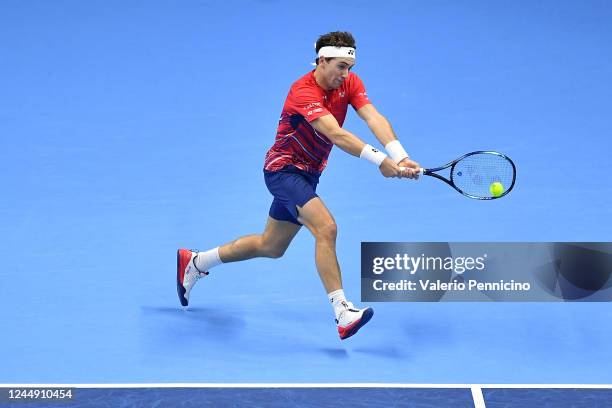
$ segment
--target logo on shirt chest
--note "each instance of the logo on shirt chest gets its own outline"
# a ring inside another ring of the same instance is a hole
[[[346,95],[345,91],[340,91],[330,97],[326,95],[323,96],[323,101],[325,106],[329,109],[340,103],[341,104],[345,102],[341,99],[344,99]]]

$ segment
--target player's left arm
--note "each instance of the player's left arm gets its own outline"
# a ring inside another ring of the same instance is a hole
[[[389,121],[375,108],[373,104],[369,103],[356,110],[359,117],[364,120],[374,135],[386,149],[392,159],[400,166],[410,168],[416,170],[420,168],[419,164],[411,159],[400,143]]]

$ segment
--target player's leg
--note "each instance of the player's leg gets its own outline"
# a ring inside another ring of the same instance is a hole
[[[352,303],[346,300],[342,286],[341,274],[336,254],[336,247],[337,227],[333,216],[318,196],[305,203],[302,207],[298,207],[298,221],[307,226],[315,238],[315,259],[318,272],[334,309],[339,334],[341,339],[345,339],[353,335],[372,318],[373,312],[372,308],[359,309],[355,308]]]
[[[283,256],[290,243],[300,229],[300,226],[287,221],[277,220],[269,216],[264,233],[245,236],[223,245],[219,249],[219,254],[220,260],[224,263],[235,262],[249,259],[259,257],[278,258]]]
[[[268,222],[263,233],[241,237],[220,247],[197,253],[184,249],[179,249],[177,265],[177,289],[180,301],[184,306],[188,304],[189,292],[199,278],[208,274],[210,269],[224,262],[234,262],[257,257],[266,257],[277,258],[282,256],[301,226],[297,219],[297,210],[295,205],[290,205],[294,193],[300,195],[305,189],[310,190],[310,194],[314,194],[313,187],[296,174],[289,174],[282,172],[264,172],[264,177],[267,186],[274,198],[270,208]]]
[[[255,234],[241,237],[222,246],[203,252],[199,252],[194,260],[195,266],[201,271],[207,271],[211,268],[221,263],[225,263],[241,261],[257,257],[279,258],[283,255],[294,237],[300,229],[301,225],[296,219],[297,211],[294,217],[286,208],[284,204],[275,198],[270,207],[268,220],[263,234]]]
[[[305,225],[313,235],[315,239],[315,261],[319,275],[328,294],[342,288],[342,284],[340,268],[337,260],[336,249],[337,225],[331,213],[318,196],[309,201],[302,207],[298,207],[298,221]]]
[[[189,295],[196,282],[202,277],[208,275],[210,269],[222,263],[234,262],[259,257],[277,258],[282,256],[301,227],[298,224],[269,217],[263,233],[244,236],[226,244],[207,251],[197,252],[185,249],[179,249],[177,256],[177,291],[182,305],[187,307],[189,300]]]

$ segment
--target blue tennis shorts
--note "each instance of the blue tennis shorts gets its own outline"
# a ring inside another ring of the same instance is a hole
[[[274,198],[269,211],[269,215],[274,219],[282,221],[288,221],[298,225],[303,225],[297,220],[298,216],[297,206],[302,207],[309,201],[317,196],[316,189],[320,174],[309,173],[301,170],[293,166],[288,166],[279,171],[272,172],[264,170],[264,175],[266,186]]]

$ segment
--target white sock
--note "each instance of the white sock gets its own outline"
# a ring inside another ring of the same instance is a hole
[[[335,313],[337,319],[339,314],[339,313],[347,307],[342,303],[347,301],[346,300],[345,295],[343,289],[339,289],[328,294],[328,297],[331,303]]]
[[[202,272],[208,271],[209,269],[222,263],[219,254],[219,247],[206,251],[202,252],[198,252],[194,260],[194,263],[197,269]]]

